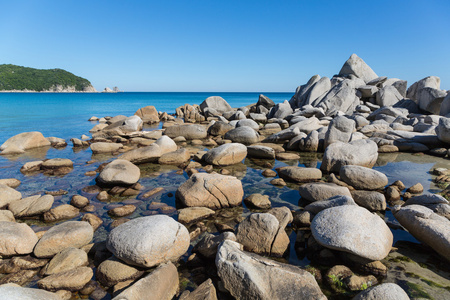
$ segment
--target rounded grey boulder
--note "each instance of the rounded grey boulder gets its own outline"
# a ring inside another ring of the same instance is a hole
[[[311,225],[312,234],[316,241],[323,246],[328,248],[346,252],[371,260],[380,260],[388,255],[393,243],[393,235],[386,223],[378,216],[371,213],[364,208],[352,205],[345,205],[326,209],[317,214]]]
[[[354,297],[353,300],[373,300],[377,299],[390,300],[408,300],[410,299],[406,292],[398,285],[394,283],[386,283],[378,285],[369,288],[361,292]]]
[[[350,165],[342,166],[339,173],[341,180],[357,189],[366,190],[372,190],[383,189],[388,183],[388,179],[386,175],[378,171],[368,168],[360,166]]]
[[[145,217],[137,218],[120,225],[111,231],[107,239],[107,249],[120,259],[129,264],[144,267],[153,267],[169,261],[175,261],[188,250],[190,243],[190,238],[189,233],[185,226],[165,215],[156,215]]]
[[[102,170],[97,178],[97,181],[102,184],[109,185],[131,185],[135,183],[139,180],[140,176],[140,169],[132,163],[126,160],[120,159],[116,159],[110,163]]]

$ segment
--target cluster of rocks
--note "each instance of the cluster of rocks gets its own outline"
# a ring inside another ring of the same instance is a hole
[[[72,139],[73,147],[90,147],[93,154],[108,154],[115,158],[86,175],[95,177],[96,185],[85,188],[102,202],[115,196],[148,198],[161,192],[162,188],[148,190],[140,184],[141,164],[156,163],[176,166],[180,174],[187,173],[188,179],[176,189],[177,209],[157,202],[149,204],[163,212],[178,213],[178,221],[163,214],[127,219],[137,208],[131,204],[110,206],[108,217],[116,218],[105,241],[92,243],[94,233],[103,223],[88,199],[74,194],[69,203],[53,207],[54,199],[51,195],[36,195],[24,198],[16,189],[21,183],[14,179],[0,180],[0,273],[8,274],[0,278],[0,292],[16,298],[70,299],[73,291],[100,300],[109,290],[116,299],[171,299],[176,295],[181,299],[217,299],[217,295],[230,295],[238,299],[327,299],[318,284],[324,284],[337,292],[341,290],[360,299],[409,299],[402,288],[392,283],[379,284],[388,269],[381,261],[392,251],[393,235],[383,214],[390,209],[398,222],[416,238],[429,246],[446,260],[450,260],[450,204],[440,195],[423,195],[423,186],[417,184],[408,188],[399,180],[390,185],[386,175],[373,169],[380,152],[413,151],[445,156],[450,141],[449,94],[439,89],[439,77],[428,77],[408,87],[406,81],[378,76],[357,55],[352,55],[334,78],[313,76],[306,85],[299,86],[291,100],[277,104],[262,94],[256,104],[234,109],[221,97],[209,97],[199,105],[185,105],[176,109],[177,118],[157,111],[153,106],[142,107],[133,116],[93,117],[88,121],[99,122],[90,131],[92,138]],[[245,195],[241,180],[228,167],[239,169],[245,159],[257,161],[266,168],[261,175],[273,178],[272,185],[298,185],[301,209],[293,210],[285,206],[272,208],[268,195],[255,194]],[[19,154],[33,148],[63,145],[63,141],[34,132],[16,135],[0,146],[3,155]],[[27,162],[21,169],[22,173],[37,172],[61,176],[74,169],[73,162],[65,159],[50,159],[42,161]],[[291,243],[288,232],[296,231],[295,251],[300,258],[306,256],[314,263],[326,266],[328,270],[306,269],[278,262],[268,257],[286,257]],[[300,152],[324,152],[320,168],[290,166],[273,169],[273,160],[297,160]],[[251,210],[250,214],[235,219],[234,225],[215,223],[217,231],[211,231],[204,223],[206,219],[229,215],[243,203]],[[36,233],[25,223],[16,223],[16,218],[39,218],[46,222],[58,222],[75,218],[82,214],[81,221],[66,221]],[[195,274],[197,289],[179,294],[179,273],[184,267]],[[163,122],[163,130],[143,131],[143,124]],[[21,288],[35,275],[39,276],[38,289]],[[206,266],[214,264],[213,271]]]

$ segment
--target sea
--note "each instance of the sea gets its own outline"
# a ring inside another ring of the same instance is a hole
[[[233,107],[245,106],[257,102],[260,93],[247,93],[227,92],[223,93],[211,92],[122,92],[120,93],[0,93],[0,145],[10,137],[22,132],[33,131],[39,131],[47,137],[54,136],[66,139],[79,138],[81,134],[87,134],[94,124],[86,121],[93,116],[100,117],[122,115],[131,116],[141,107],[152,105],[160,112],[175,113],[176,108],[185,104],[201,104],[208,96],[221,96]],[[290,99],[294,93],[262,93],[277,103]]]

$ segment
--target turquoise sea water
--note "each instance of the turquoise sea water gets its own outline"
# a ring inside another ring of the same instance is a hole
[[[165,92],[126,92],[123,93],[0,93],[0,144],[10,137],[22,132],[33,131],[41,131],[46,137],[53,136],[68,139],[75,137],[80,137],[80,134],[85,133],[94,125],[86,121],[93,115],[100,117],[107,116],[124,115],[131,116],[140,108],[149,105],[155,106],[157,110],[169,113],[174,113],[176,108],[187,103],[192,105],[199,104],[209,96],[222,96],[234,108],[258,102],[259,93],[217,93],[203,92],[199,93]],[[291,99],[292,93],[263,93],[276,103]]]

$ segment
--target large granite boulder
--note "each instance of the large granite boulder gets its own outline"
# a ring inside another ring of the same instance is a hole
[[[443,100],[441,104],[440,109],[439,115],[444,116],[448,116],[448,115],[450,112],[450,94],[449,91]]]
[[[17,255],[28,254],[32,252],[35,246],[38,241],[38,237],[34,232],[27,224],[23,223],[19,223],[4,221],[0,221],[0,256],[13,256]]]
[[[285,167],[282,167],[277,169],[278,175],[282,178],[289,181],[298,182],[306,182],[317,181],[321,179],[322,177],[322,173],[320,169],[314,168],[308,168],[293,166],[289,166]]]
[[[22,194],[14,189],[6,185],[2,184],[0,184],[0,208],[7,206],[11,203],[21,199],[22,198]]]
[[[251,128],[257,131],[258,129],[259,131],[259,125],[254,120],[250,119],[242,119],[238,121],[236,125],[236,128],[246,126]]]
[[[355,54],[352,54],[349,59],[345,62],[339,73],[340,76],[353,75],[364,80],[365,83],[367,83],[374,79],[378,77],[374,71],[359,57]]]
[[[240,143],[246,145],[254,144],[255,143],[259,142],[259,134],[253,129],[251,127],[243,126],[244,127],[239,127],[231,130],[225,133],[224,139],[228,139],[235,143]]]
[[[217,174],[195,173],[189,179],[178,188],[175,196],[184,206],[191,207],[205,207],[215,209],[225,208],[240,205],[244,194],[241,181],[233,176],[228,176]]]
[[[361,292],[354,297],[353,300],[375,300],[379,299],[386,300],[408,300],[410,299],[407,293],[398,285],[394,283],[382,283],[384,284],[377,285],[369,288]]]
[[[161,153],[161,155],[171,152],[177,151],[178,147],[175,141],[173,141],[173,139],[166,135],[163,136],[159,137],[155,142],[154,144],[159,146]]]
[[[356,190],[351,192],[353,198],[356,203],[361,206],[371,211],[385,211],[387,206],[386,201],[385,195],[382,193],[375,191]]]
[[[241,243],[246,251],[248,251],[264,255],[283,256],[289,245],[289,238],[284,230],[285,226],[281,226],[277,218],[273,215],[269,213],[255,213],[250,215],[237,226],[236,234],[237,242]]]
[[[91,149],[93,154],[106,153],[110,153],[115,152],[124,147],[123,146],[121,143],[97,142],[96,143],[92,143],[90,146],[90,150]]]
[[[37,282],[38,287],[46,290],[53,291],[64,290],[73,291],[77,291],[81,289],[92,279],[93,275],[93,270],[88,267],[80,267],[63,272],[54,274],[49,276],[42,279]]]
[[[394,212],[394,216],[400,223],[404,227],[417,239],[425,243],[449,261],[450,261],[450,220],[438,215],[428,208],[420,205],[413,204],[411,205],[405,206]]]
[[[314,214],[317,214],[322,211],[328,208],[340,206],[345,205],[356,205],[355,201],[350,197],[348,196],[344,196],[338,195],[324,200],[313,202],[309,204],[304,207],[304,210],[310,212]]]
[[[339,173],[341,180],[357,189],[364,190],[372,190],[383,189],[388,183],[388,179],[386,175],[378,171],[368,168],[360,166],[346,165],[341,167]]]
[[[399,102],[399,101],[403,99],[403,97],[399,92],[394,86],[385,86],[379,90],[376,95],[376,104],[382,107],[385,106],[392,106]]]
[[[140,176],[140,169],[129,161],[122,159],[116,159],[107,165],[100,173],[97,178],[97,182],[101,184],[108,185],[130,185],[134,184],[139,180]]]
[[[137,267],[128,265],[114,256],[113,256],[108,259],[104,261],[97,267],[96,276],[97,280],[104,286],[109,287],[121,282],[135,279],[141,276],[144,272],[138,269]]]
[[[256,105],[257,106],[261,105],[269,109],[276,105],[275,104],[271,99],[266,96],[260,93],[258,101]]]
[[[4,155],[9,154],[18,154],[23,153],[27,150],[40,147],[50,146],[52,144],[39,132],[25,132],[14,136],[5,141],[0,147],[0,154]]]
[[[232,107],[228,104],[226,100],[219,96],[211,96],[206,99],[200,104],[200,108],[204,114],[206,108],[211,108],[218,112],[218,113],[222,114],[225,112],[231,111]]]
[[[325,209],[316,215],[311,224],[311,232],[316,241],[323,246],[328,248],[351,253],[357,256],[371,260],[380,260],[386,257],[389,253],[391,249],[393,241],[393,235],[386,223],[378,216],[373,214],[364,208],[357,206],[347,205]]]
[[[98,137],[108,137],[120,135],[125,135],[132,132],[140,131],[143,127],[143,123],[140,117],[134,115],[134,116],[122,118],[125,116],[117,116],[109,120],[112,123],[98,132],[93,133],[92,136],[93,138]]]
[[[188,250],[190,242],[189,232],[184,225],[165,215],[156,215],[152,216],[137,218],[122,224],[112,230],[108,236],[107,241],[107,249],[113,253],[118,258],[129,264],[144,267],[153,267],[169,261],[175,261]]]
[[[355,130],[355,121],[344,116],[337,116],[331,121],[329,125],[328,130],[325,135],[324,144],[325,149],[331,144],[338,141],[346,143],[351,140],[352,134]]]
[[[222,121],[217,121],[208,128],[208,133],[211,135],[216,136],[223,135],[229,131],[235,128],[233,125],[226,123]]]
[[[406,95],[406,97],[411,99],[418,103],[418,99],[419,93],[422,89],[429,87],[430,88],[436,89],[440,89],[440,78],[436,76],[429,76],[427,77],[422,79],[412,84],[408,89]]]
[[[327,77],[322,77],[315,83],[314,84],[308,92],[305,98],[304,105],[310,105],[314,106],[318,104],[320,101],[331,88],[331,82],[329,78]]]
[[[351,193],[347,187],[337,185],[333,183],[325,183],[319,182],[317,183],[312,183],[304,184],[299,187],[299,193],[302,198],[310,202],[320,201],[328,199],[335,196],[346,196],[351,197]]]
[[[317,107],[322,108],[327,116],[334,116],[340,111],[346,114],[351,115],[355,109],[360,103],[360,99],[356,95],[356,87],[358,87],[358,84],[356,80],[345,79],[336,85],[332,87],[324,97],[320,101],[317,105]]]
[[[92,227],[88,222],[80,221],[68,221],[52,227],[41,237],[41,238],[36,245],[33,252],[36,257],[41,258],[46,258],[51,257],[63,250],[69,247],[81,248],[91,242],[94,232]]]
[[[242,251],[242,246],[238,243],[226,239],[219,247],[216,257],[217,272],[223,283],[225,288],[237,299],[271,299],[275,300],[288,299],[326,299],[315,279],[310,273],[295,266],[285,264],[274,261],[255,254]]]
[[[147,107],[143,107],[137,110],[134,115],[135,115],[141,118],[144,123],[148,123],[151,124],[160,122],[158,113],[155,107],[153,106],[145,106]]]
[[[440,114],[441,109],[441,105],[444,99],[447,95],[447,92],[439,89],[429,88],[431,87],[427,87],[420,90],[417,94],[417,103],[419,107],[423,110],[436,115]]]
[[[22,287],[18,285],[9,284],[0,285],[0,294],[3,300],[58,300],[62,300],[60,296],[54,293],[39,289],[35,288]]]
[[[128,161],[134,164],[140,164],[154,162],[158,161],[158,160],[162,154],[162,152],[160,147],[156,142],[148,146],[135,149],[134,149],[123,154],[119,157],[119,159]]]
[[[314,75],[309,79],[307,83],[301,86],[297,87],[296,91],[293,97],[289,100],[290,105],[294,108],[300,108],[304,106],[307,98],[311,89],[314,85],[316,83],[321,79],[320,75]]]
[[[272,107],[269,113],[268,117],[269,119],[272,118],[283,119],[289,115],[293,113],[291,106],[287,100],[284,101],[284,102],[276,104],[274,107]]]
[[[55,198],[51,195],[37,195],[29,197],[9,203],[8,209],[13,213],[15,217],[21,218],[22,217],[29,217],[41,214],[51,209]]]
[[[84,266],[88,265],[88,258],[87,254],[84,250],[76,248],[70,247],[63,250],[54,256],[46,266],[42,269],[41,273],[44,275],[50,275],[74,269],[78,267]]]
[[[206,163],[219,166],[223,166],[230,165],[242,162],[247,155],[247,148],[245,145],[238,143],[228,143],[212,149],[205,153],[202,158]]]
[[[272,148],[265,146],[259,145],[255,145],[253,146],[248,146],[247,149],[247,156],[250,157],[260,159],[275,159],[275,150]]]
[[[363,140],[358,140],[348,143],[336,142],[327,147],[324,154],[321,166],[321,170],[325,172],[339,172],[341,167],[345,165],[357,165],[370,168],[374,166],[378,157],[378,147],[376,143],[368,139],[361,139]]]
[[[173,138],[181,136],[188,140],[197,139],[203,139],[207,137],[207,129],[205,126],[193,124],[189,124],[185,125],[174,125],[166,128],[164,132],[164,134],[170,137],[171,138]]]
[[[448,144],[450,144],[450,118],[444,117],[443,117],[439,119],[439,123],[435,130],[436,130],[437,138],[438,136],[439,140]]]
[[[169,263],[160,265],[145,277],[139,280],[127,288],[114,298],[112,300],[139,300],[143,299],[152,300],[172,300],[179,288],[179,275],[176,266],[169,262]]]

